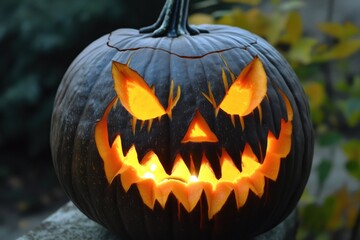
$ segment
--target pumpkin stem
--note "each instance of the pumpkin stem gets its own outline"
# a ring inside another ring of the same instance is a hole
[[[196,35],[202,33],[208,33],[208,31],[203,29],[198,28],[194,26],[190,26],[188,23],[188,16],[189,0],[167,0],[163,8],[157,21],[153,25],[146,27],[140,29],[140,33],[151,33],[153,37],[165,37],[165,36],[174,38],[183,35]]]

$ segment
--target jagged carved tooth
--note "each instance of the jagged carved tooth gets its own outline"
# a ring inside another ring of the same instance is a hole
[[[213,216],[219,212],[226,202],[229,196],[233,189],[233,184],[229,182],[219,182],[214,189],[205,188],[205,193],[207,197],[208,205],[208,218],[212,220]],[[207,196],[209,195],[210,197]]]
[[[264,192],[265,185],[265,181],[264,176],[260,171],[256,171],[248,178],[249,180],[250,186],[251,184],[250,189],[260,198],[261,198]]]
[[[153,179],[149,178],[150,179],[143,179],[139,182],[137,184],[138,189],[141,197],[145,205],[147,205],[150,209],[154,209],[155,199],[155,189],[157,188],[155,183]]]
[[[129,166],[127,167],[123,169],[125,169],[120,175],[121,179],[121,183],[126,193],[128,191],[132,184],[137,183],[140,179],[139,175],[138,177],[138,172],[133,167]]]
[[[291,147],[291,134],[287,134],[287,132],[291,131],[291,123],[289,122],[285,123],[282,119],[281,131],[278,139],[270,132],[269,131],[268,140],[268,147],[267,152],[271,152],[278,155],[283,158],[284,157],[285,157],[289,154]]]
[[[117,175],[119,170],[120,170],[123,162],[125,158],[123,154],[122,148],[121,139],[119,135],[117,135],[113,143],[111,148],[106,149],[107,151],[103,153],[107,155],[104,156],[104,168],[107,179],[109,183],[113,183],[112,182]]]
[[[169,180],[161,182],[157,186],[157,190],[155,193],[155,197],[156,199],[162,207],[163,208],[165,208],[166,203],[169,195],[172,190],[173,186],[173,180]]]
[[[131,185],[139,181],[140,177],[143,174],[139,174],[139,170],[142,170],[141,166],[138,161],[137,153],[134,144],[129,150],[125,157],[124,161],[121,168],[118,172],[119,175],[120,173],[121,178],[121,182],[123,186],[125,191],[127,192]]]
[[[155,181],[156,184],[164,179],[167,179],[169,176],[165,171],[158,157],[153,151],[149,151],[143,158],[141,162],[141,173],[145,175],[146,174],[152,177]]]
[[[174,180],[173,182],[172,191],[178,200],[184,207],[188,212],[191,212],[195,207],[199,201],[201,197],[203,186],[201,183],[197,182],[190,183],[186,184],[186,183]]]
[[[180,179],[187,182],[191,178],[191,174],[189,170],[184,161],[179,154],[176,157],[172,171],[170,177],[176,179]]]
[[[290,122],[284,122],[286,121],[282,119],[281,122],[281,134],[283,134],[285,138],[285,136],[291,136],[292,134],[292,123]]]
[[[237,206],[238,210],[239,209],[244,206],[247,200],[250,187],[250,185],[247,177],[241,177],[234,185],[234,190]]]
[[[199,181],[208,182],[212,185],[215,186],[218,181],[216,178],[214,173],[210,164],[204,155],[202,161],[200,168],[198,176]]]
[[[261,165],[258,161],[249,144],[246,144],[242,155],[242,174],[245,176],[251,176]]]
[[[232,158],[229,155],[226,151],[227,150],[223,149],[220,161],[221,163],[221,181],[227,181],[232,182],[237,180],[237,178],[239,178],[241,173],[240,172],[233,162]]]
[[[210,164],[205,157],[204,155],[203,158],[199,172],[198,178],[200,182],[203,182],[203,188],[205,192],[206,197],[209,208],[208,215],[209,219],[211,219],[215,213],[215,207],[211,207],[213,203],[212,204],[213,198],[213,192],[217,187],[217,183],[218,185],[219,181],[215,176]]]
[[[266,177],[274,181],[277,179],[280,167],[280,162],[281,160],[279,156],[271,152],[267,152],[266,157],[262,165],[259,169]]]

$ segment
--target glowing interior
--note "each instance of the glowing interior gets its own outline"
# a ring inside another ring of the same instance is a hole
[[[195,114],[193,119],[189,126],[189,127],[182,141],[182,143],[191,142],[218,142],[218,138],[216,136],[211,130],[210,128],[201,114],[197,111]]]
[[[173,81],[171,84],[169,100],[168,104],[168,108],[166,111],[155,95],[155,89],[148,86],[148,85],[140,75],[125,64],[122,64],[114,61],[112,65],[112,73],[114,81],[114,87],[118,97],[121,103],[124,107],[135,119],[142,120],[148,120],[160,117],[166,114],[171,115],[171,110],[176,104],[180,97],[180,87],[177,88],[177,94],[174,99],[172,98],[173,92]]]
[[[230,115],[234,115],[245,116],[252,112],[261,102],[265,96],[267,91],[267,79],[265,71],[263,66],[261,62],[258,57],[255,57],[243,70],[227,91],[225,96],[222,101],[218,107]]]
[[[217,179],[206,156],[203,156],[201,165],[198,176],[193,175],[184,162],[181,155],[177,155],[175,161],[172,171],[170,175],[166,173],[161,163],[164,159],[160,161],[157,155],[153,151],[149,151],[142,159],[138,159],[136,147],[133,145],[126,154],[123,153],[120,134],[118,135],[110,147],[108,139],[107,117],[117,99],[115,99],[108,105],[102,118],[97,124],[95,130],[95,140],[100,155],[104,162],[105,171],[108,182],[111,183],[116,176],[120,175],[121,184],[126,192],[135,183],[143,201],[149,208],[153,209],[156,201],[164,208],[166,204],[169,194],[172,193],[188,212],[192,211],[200,200],[203,191],[205,194],[208,206],[208,218],[211,219],[223,207],[232,191],[235,193],[236,202],[238,208],[242,207],[246,202],[250,190],[259,197],[263,196],[265,184],[265,177],[274,181],[277,179],[280,167],[281,159],[285,158],[289,153],[291,149],[292,121],[292,109],[287,98],[284,97],[288,112],[288,122],[281,120],[281,131],[278,140],[269,130],[268,135],[268,143],[265,158],[261,165],[248,143],[245,148],[241,156],[242,171],[240,172],[234,164],[228,153],[223,149],[220,159],[221,167],[221,178]],[[199,116],[193,125],[200,124]],[[189,134],[195,137],[202,134]]]

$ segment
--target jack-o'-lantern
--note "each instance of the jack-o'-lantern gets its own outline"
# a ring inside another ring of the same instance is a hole
[[[57,93],[52,120],[51,143],[54,165],[61,183],[69,196],[79,209],[89,217],[125,239],[241,239],[253,237],[275,226],[293,210],[304,188],[309,174],[313,150],[313,137],[307,100],[294,72],[278,52],[262,39],[244,30],[227,26],[203,25],[198,28],[189,26],[186,21],[188,0],[168,0],[157,23],[140,31],[132,29],[119,29],[95,41],[76,58],[65,75]]]

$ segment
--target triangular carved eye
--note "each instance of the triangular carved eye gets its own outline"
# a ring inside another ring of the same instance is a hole
[[[153,88],[150,88],[143,78],[135,71],[125,64],[123,64],[113,61],[112,68],[112,72],[114,83],[114,87],[118,97],[120,101],[123,106],[135,119],[144,121],[149,120],[163,116],[164,114],[168,114],[171,118],[171,113],[172,109],[176,104],[180,97],[180,87],[177,88],[176,96],[173,99],[173,81],[171,84],[168,104],[168,108],[165,110],[156,96]]]
[[[225,96],[221,103],[219,104],[218,108],[231,115],[245,116],[251,113],[261,102],[265,96],[267,91],[267,79],[265,71],[263,66],[261,62],[258,57],[255,57],[242,71],[236,80],[235,80],[227,91]]]

